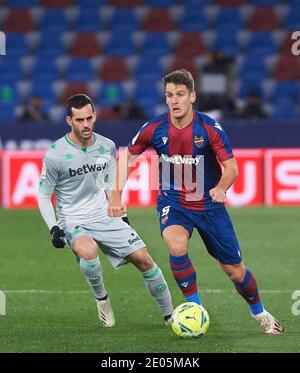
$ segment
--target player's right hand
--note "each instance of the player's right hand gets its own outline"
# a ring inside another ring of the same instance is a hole
[[[63,230],[58,226],[53,226],[50,231],[50,232],[52,238],[52,242],[55,248],[64,248],[65,244],[65,242],[64,238],[65,234]]]
[[[108,216],[113,217],[119,217],[123,216],[126,212],[126,207],[120,201],[116,201],[112,199],[110,202],[107,210]]]

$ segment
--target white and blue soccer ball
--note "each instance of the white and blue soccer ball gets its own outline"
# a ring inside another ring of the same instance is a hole
[[[198,337],[203,335],[207,332],[209,325],[209,314],[203,306],[193,302],[186,302],[179,305],[174,311],[172,315],[172,328],[176,335],[181,337],[186,338]]]

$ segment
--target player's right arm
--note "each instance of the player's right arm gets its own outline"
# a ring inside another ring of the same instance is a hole
[[[153,129],[151,124],[146,123],[132,140],[129,146],[124,149],[119,149],[119,159],[117,163],[115,180],[108,208],[108,215],[111,217],[119,217],[126,213],[126,208],[122,201],[122,193],[127,180],[130,174],[131,165],[138,156],[146,149],[151,145]]]
[[[51,234],[52,240],[53,245],[57,248],[62,248],[66,245],[63,238],[64,236],[64,232],[58,225],[53,205],[51,201],[51,198],[55,188],[58,176],[59,167],[58,166],[58,162],[54,159],[47,153],[43,160],[43,164],[41,176],[39,184],[38,197],[38,203],[41,214],[49,229]]]

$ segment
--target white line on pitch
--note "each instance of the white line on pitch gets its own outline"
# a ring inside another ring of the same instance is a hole
[[[59,293],[66,294],[79,294],[90,293],[90,290],[64,290],[52,289],[54,290],[46,289],[24,289],[22,290],[19,289],[15,290],[1,290],[5,293],[10,294],[61,294]],[[200,287],[200,292],[211,293],[226,293],[235,292],[235,290],[215,289],[201,289]],[[291,290],[275,289],[270,289],[266,290],[260,290],[260,293],[291,293],[295,291],[295,289]]]

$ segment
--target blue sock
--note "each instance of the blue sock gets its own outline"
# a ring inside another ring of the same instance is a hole
[[[202,304],[202,302],[198,293],[195,294],[191,295],[193,296],[189,296],[185,297],[186,301],[189,302],[194,302],[200,305]]]
[[[248,268],[246,268],[246,273],[243,281],[241,282],[233,281],[234,284],[236,288],[239,293],[247,302],[251,312],[254,315],[261,313],[264,309],[263,304],[261,300],[259,292],[255,278]]]
[[[196,273],[192,263],[187,252],[187,254],[180,256],[174,256],[170,255],[169,258],[171,270],[174,277],[186,301],[190,302],[194,302],[202,305],[198,292],[196,281]]]

